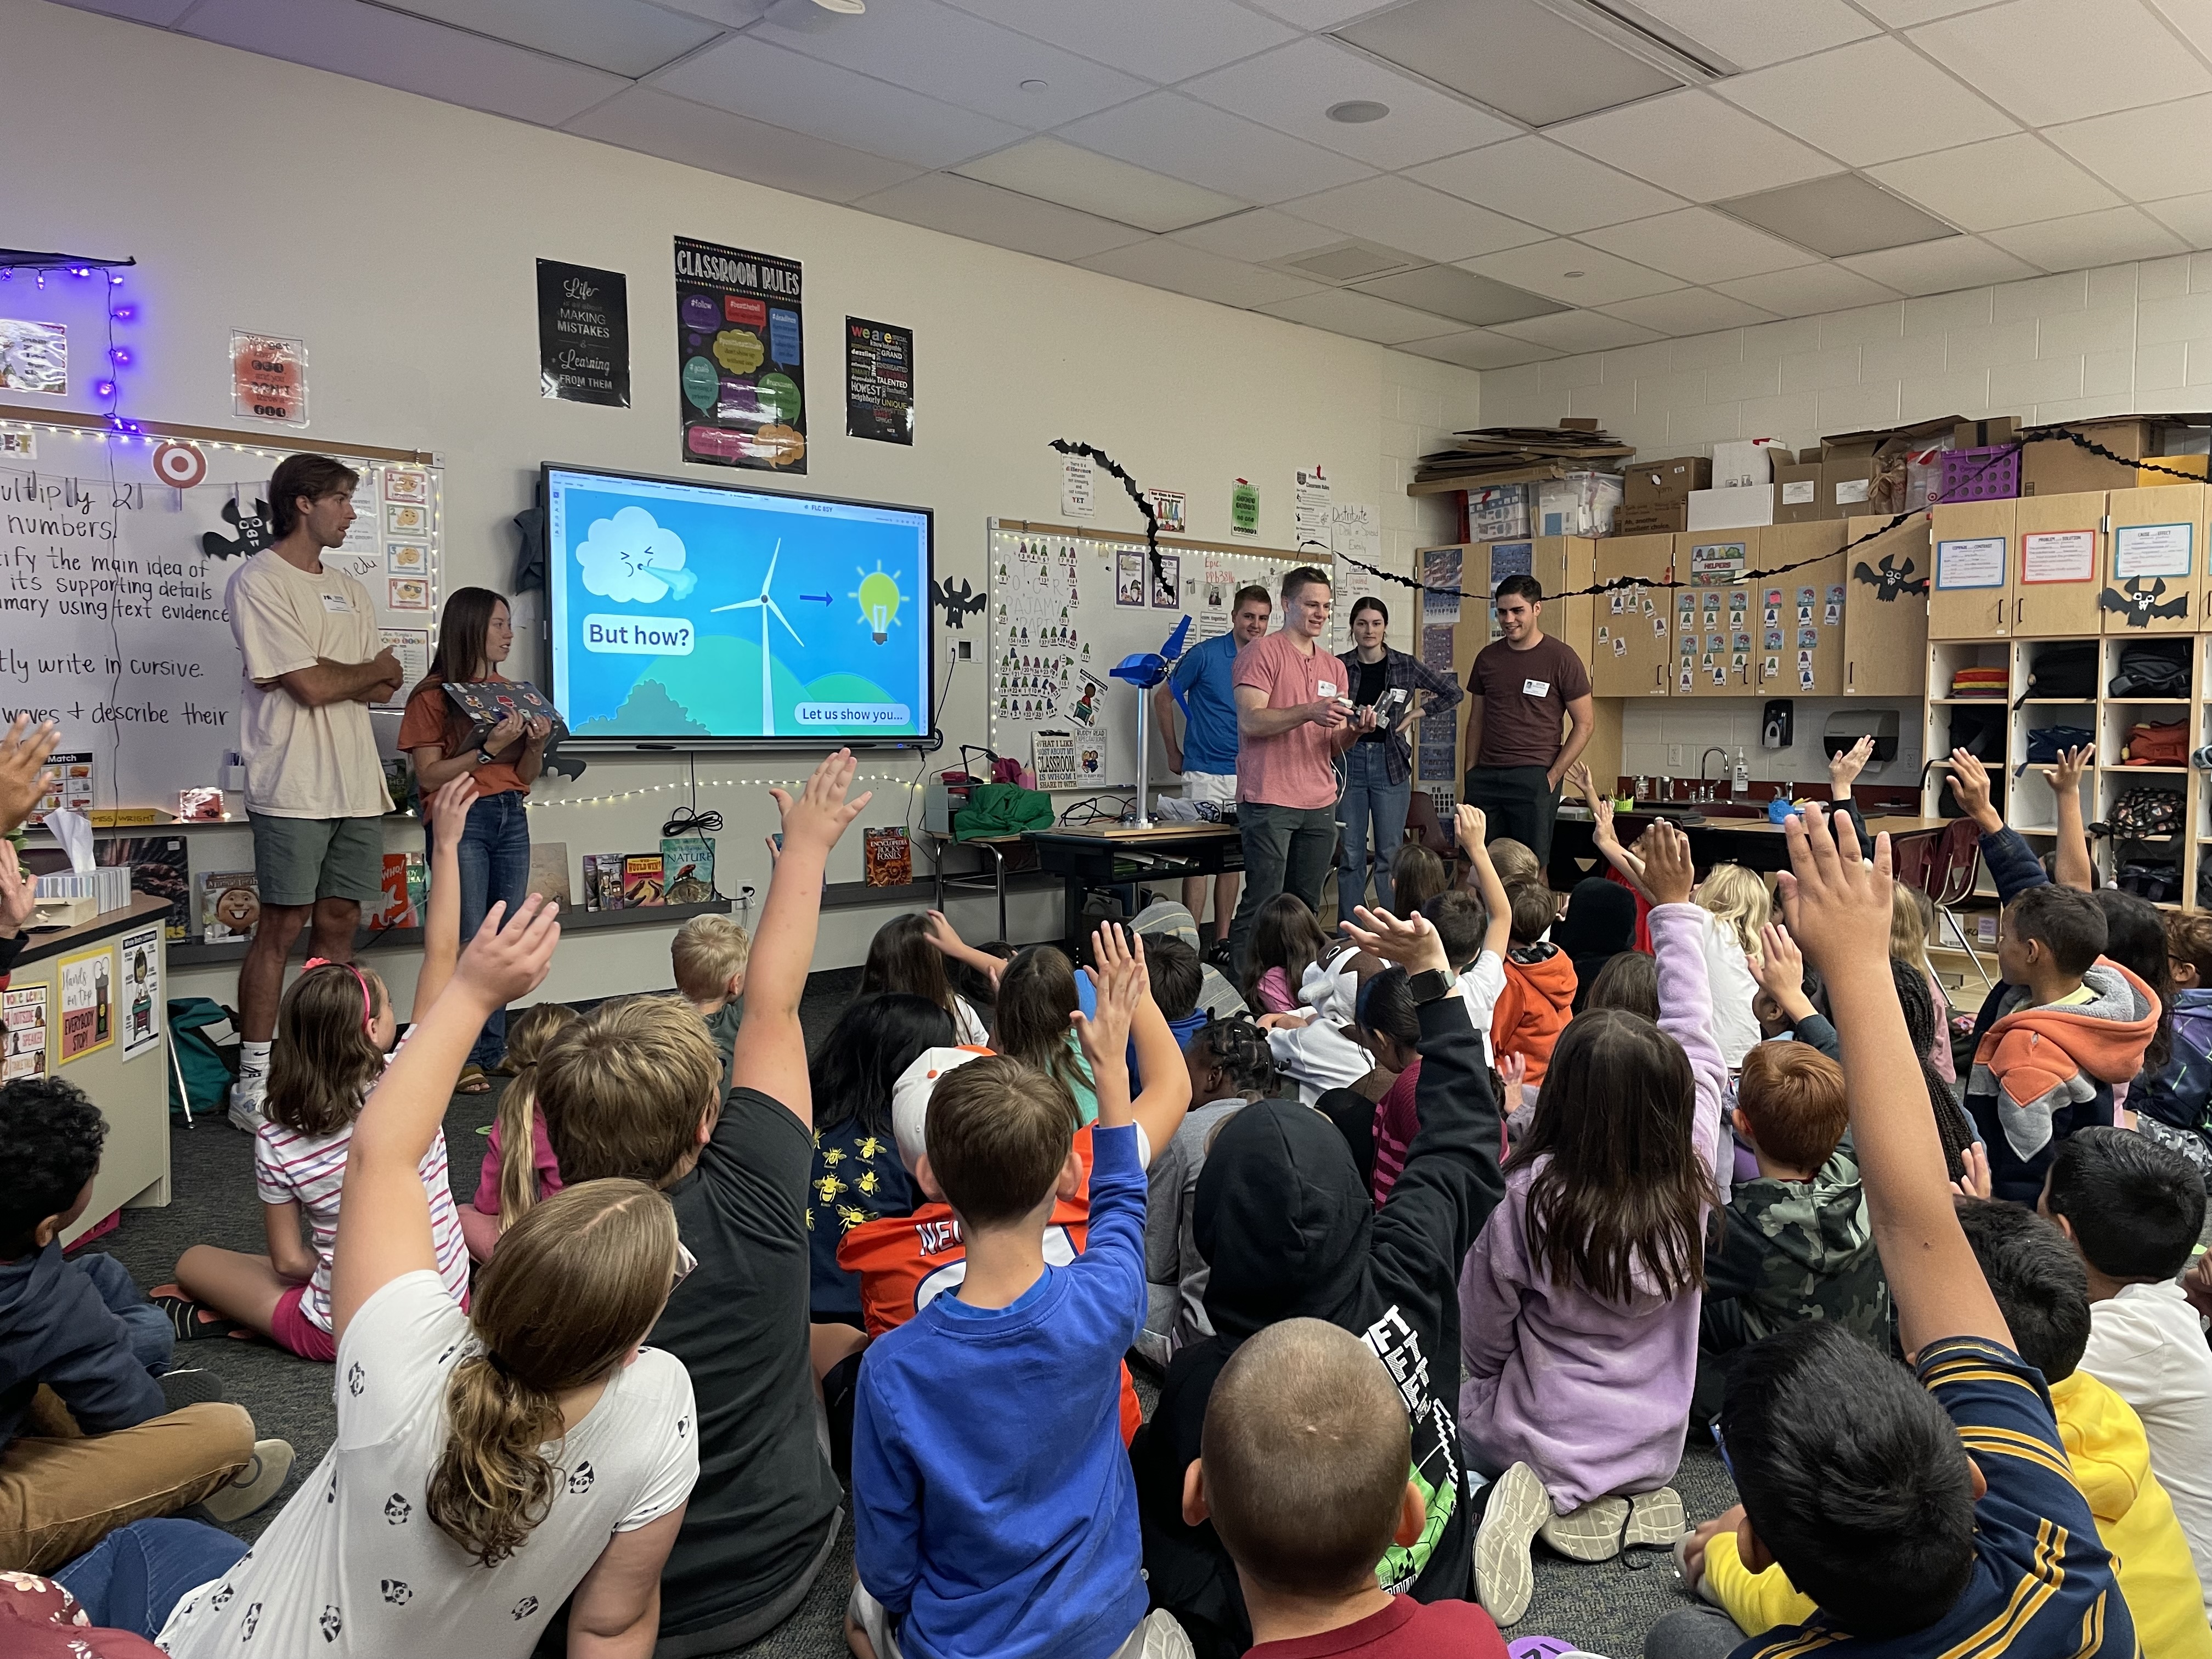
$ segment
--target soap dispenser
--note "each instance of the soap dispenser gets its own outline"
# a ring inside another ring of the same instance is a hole
[[[1748,769],[1744,750],[1739,745],[1735,751],[1733,775],[1733,795],[1739,797],[1747,796],[1749,791],[1750,783]]]

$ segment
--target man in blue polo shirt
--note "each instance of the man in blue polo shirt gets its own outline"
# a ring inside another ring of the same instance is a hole
[[[1213,802],[1224,811],[1232,810],[1237,800],[1238,724],[1231,675],[1237,653],[1266,634],[1272,612],[1272,597],[1263,586],[1242,587],[1234,597],[1231,631],[1190,649],[1179,659],[1170,677],[1155,689],[1153,699],[1170,769],[1182,775],[1187,799]],[[1225,939],[1238,899],[1241,875],[1231,871],[1213,878],[1214,923],[1210,933],[1206,927],[1206,877],[1187,877],[1182,884],[1182,902],[1198,925],[1204,943]],[[1174,712],[1181,705],[1188,726],[1179,741]]]

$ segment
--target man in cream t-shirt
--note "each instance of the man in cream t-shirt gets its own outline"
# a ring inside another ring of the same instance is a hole
[[[397,694],[404,672],[390,648],[379,649],[368,593],[353,577],[322,568],[324,550],[341,545],[356,515],[350,501],[359,475],[329,457],[297,453],[280,463],[270,484],[270,514],[278,541],[249,558],[231,577],[226,599],[245,671],[240,735],[261,908],[238,982],[242,1061],[229,1115],[247,1133],[258,1127],[286,960],[301,929],[312,924],[310,955],[349,963],[362,904],[382,902],[382,815],[391,811],[368,708]]]

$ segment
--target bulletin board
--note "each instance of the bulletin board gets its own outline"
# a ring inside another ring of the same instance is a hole
[[[362,474],[352,532],[324,562],[356,578],[368,592],[380,639],[393,647],[407,673],[399,697],[427,672],[440,604],[442,471],[428,454],[210,428],[144,426],[143,434],[112,433],[85,418],[0,405],[0,720],[23,712],[59,722],[58,754],[90,755],[90,805],[96,809],[156,806],[174,813],[180,789],[216,785],[226,753],[237,749],[242,672],[226,605],[227,583],[243,562],[275,465],[289,453],[309,450],[339,459]],[[387,738],[396,732],[398,702],[382,710]]]
[[[1010,519],[989,520],[987,671],[989,741],[994,753],[1031,765],[1040,748],[1063,772],[1039,769],[1038,787],[1080,792],[1134,788],[1138,768],[1133,744],[1139,722],[1152,747],[1152,782],[1173,782],[1150,710],[1150,695],[1109,676],[1109,668],[1130,654],[1159,650],[1185,613],[1193,618],[1185,648],[1227,631],[1236,589],[1257,582],[1278,595],[1282,575],[1303,564],[1333,568],[1327,556],[1160,538],[1159,555],[1176,592],[1173,603],[1151,576],[1144,537]],[[1348,599],[1339,594],[1339,615],[1322,647],[1337,650]]]

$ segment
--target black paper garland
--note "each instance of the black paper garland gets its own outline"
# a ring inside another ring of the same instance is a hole
[[[1170,602],[1180,603],[1173,583],[1167,578],[1158,547],[1158,526],[1156,511],[1133,477],[1104,453],[1087,444],[1056,439],[1048,446],[1059,453],[1090,459],[1121,483],[1146,520],[1148,562],[1155,580]]]

